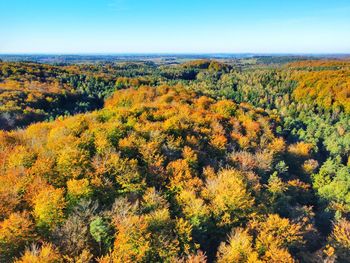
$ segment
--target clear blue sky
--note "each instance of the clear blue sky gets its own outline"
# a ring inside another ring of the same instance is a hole
[[[244,52],[267,53],[350,53],[350,0],[155,0],[0,0],[0,53],[146,53],[240,53]]]

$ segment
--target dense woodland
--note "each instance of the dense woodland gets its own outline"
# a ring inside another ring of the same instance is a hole
[[[153,61],[43,64],[31,62],[0,62],[0,262],[80,262],[175,262],[192,263],[215,262],[223,263],[284,262],[350,262],[350,60],[310,60],[282,62],[259,58],[254,60],[203,60],[163,63]]]

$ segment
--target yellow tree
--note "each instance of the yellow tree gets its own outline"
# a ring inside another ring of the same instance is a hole
[[[217,263],[244,263],[249,262],[254,263],[263,262],[258,259],[258,253],[254,250],[253,245],[253,238],[249,235],[247,231],[239,228],[233,230],[229,236],[227,243],[222,242],[218,249],[217,258]]]
[[[340,219],[340,220],[334,223],[332,234],[331,233],[330,240],[331,244],[334,246],[338,255],[343,258],[349,258],[350,254],[350,222],[344,219]]]
[[[269,262],[294,262],[293,258],[289,253],[288,249],[296,245],[303,243],[302,229],[302,225],[295,223],[290,222],[290,220],[286,218],[282,218],[277,215],[273,214],[268,216],[266,220],[262,222],[251,222],[251,228],[257,233],[256,244],[256,248],[260,253],[264,255],[263,258]]]
[[[0,223],[0,261],[4,260],[4,262],[17,255],[21,252],[24,247],[34,241],[36,236],[35,231],[34,223],[30,220],[29,215],[26,211],[22,213],[13,213],[6,219]]]
[[[16,263],[62,263],[63,261],[63,257],[59,254],[58,249],[57,249],[50,244],[45,244],[40,248],[33,246],[30,250],[26,250],[23,256],[19,259],[14,262]]]
[[[51,229],[63,222],[64,216],[64,211],[66,204],[64,197],[64,189],[56,189],[53,187],[49,187],[44,189],[39,192],[37,196],[35,196],[33,201],[34,205],[33,213],[35,217],[38,226],[46,228]]]
[[[127,218],[122,221],[116,226],[118,230],[114,243],[114,248],[112,252],[108,255],[102,258],[99,262],[143,262],[146,260],[147,256],[151,249],[150,239],[151,237],[151,233],[147,231],[148,225],[146,221],[142,218],[138,216],[132,216]]]
[[[89,182],[88,179],[84,179],[78,180],[72,179],[67,182],[67,198],[69,202],[70,205],[73,206],[78,203],[79,200],[90,197],[92,193],[92,190]]]
[[[243,174],[236,170],[231,169],[220,171],[216,178],[208,179],[206,186],[202,193],[204,198],[210,202],[210,208],[219,223],[225,225],[234,223],[238,223],[243,219],[247,218],[252,211],[252,207],[254,203],[254,199],[251,194],[245,178]]]

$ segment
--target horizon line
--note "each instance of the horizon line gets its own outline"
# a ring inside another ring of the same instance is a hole
[[[350,52],[81,52],[83,53],[77,52],[44,52],[9,52],[1,53],[0,51],[0,56],[5,56],[16,55],[20,56],[25,55],[45,55],[66,56],[70,55],[81,56],[89,55],[94,56],[110,56],[133,55],[175,55],[173,56],[180,55],[293,55],[300,56],[311,55],[315,56],[320,55],[350,55]]]

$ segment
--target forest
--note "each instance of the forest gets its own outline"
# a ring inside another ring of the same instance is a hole
[[[202,263],[206,262],[235,263],[350,262],[350,60],[345,58],[293,58],[254,57],[232,59],[141,59],[133,61],[63,61],[52,63],[0,60],[0,262],[33,263],[74,263],[163,262]]]

